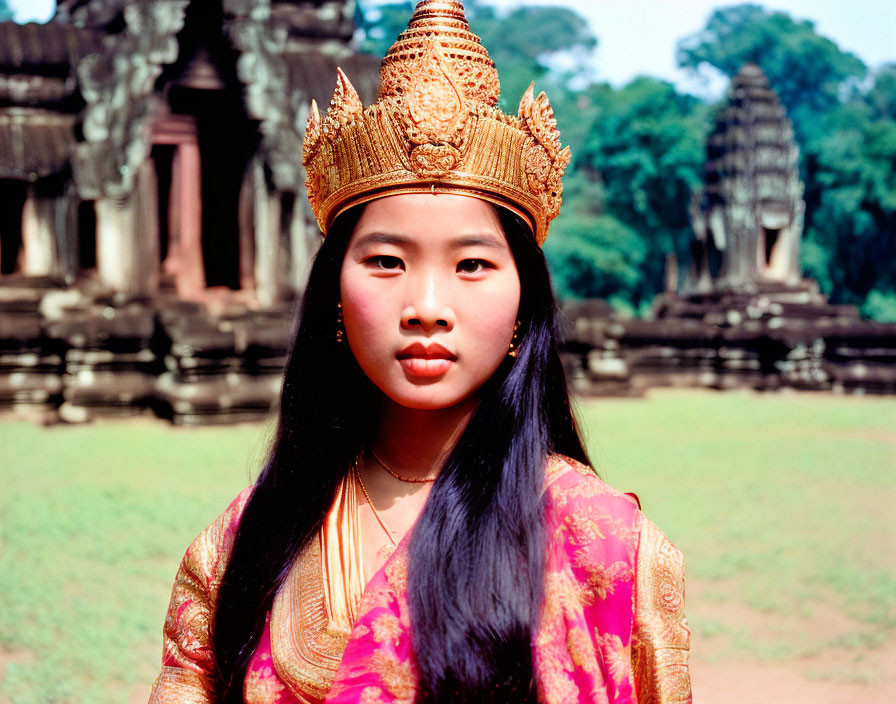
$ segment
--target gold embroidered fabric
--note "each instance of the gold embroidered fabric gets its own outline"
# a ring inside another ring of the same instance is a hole
[[[688,704],[692,701],[688,665],[688,653],[690,632],[684,612],[684,571],[682,555],[653,523],[644,518],[640,531],[637,568],[634,634],[632,640],[632,659],[639,704]]]
[[[197,704],[211,701],[214,664],[210,635],[218,589],[233,545],[235,519],[240,515],[252,489],[246,489],[235,499],[224,513],[195,539],[188,549],[177,573],[165,622],[163,640],[163,667],[150,696],[150,704],[167,704],[177,702]]]
[[[334,678],[358,611],[364,587],[361,542],[356,485],[348,476],[337,492],[337,496],[317,539],[313,540],[296,561],[284,585],[275,598],[271,613],[271,663],[278,675],[299,701],[314,704],[323,700]],[[230,553],[239,518],[251,491],[247,488],[215,522],[200,534],[188,549],[176,577],[164,630],[163,668],[153,687],[149,704],[206,704],[212,701],[214,661],[210,636],[218,590]],[[276,680],[259,678],[255,669],[246,676],[247,700],[271,701],[269,689]]]
[[[364,587],[362,557],[356,487],[350,475],[344,480],[317,540],[313,540],[296,561],[284,586],[275,597],[271,617],[271,647],[274,666],[278,674],[301,701],[322,701],[335,676],[357,615]]]
[[[162,670],[154,685],[150,700],[151,704],[208,704],[212,701],[210,693],[211,689],[211,682],[206,678],[196,673],[180,667],[173,667],[163,666]]]

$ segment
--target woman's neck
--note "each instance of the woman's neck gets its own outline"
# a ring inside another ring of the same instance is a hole
[[[386,397],[381,407],[381,420],[377,435],[372,444],[373,453],[391,470],[402,477],[417,479],[434,477],[463,431],[478,404],[478,399],[472,398],[449,408],[434,410],[423,410],[404,407]]]

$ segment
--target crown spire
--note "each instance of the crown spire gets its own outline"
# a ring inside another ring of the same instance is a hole
[[[462,88],[465,99],[480,101],[492,106],[497,105],[500,89],[498,75],[490,56],[477,35],[470,31],[462,3],[452,0],[421,0],[416,7],[407,29],[401,33],[384,58],[380,72],[380,97],[401,95],[406,63],[419,59],[426,50],[429,42],[435,41],[444,55],[450,59]]]
[[[557,214],[561,201],[561,178],[570,158],[569,147],[562,149],[553,113],[544,92],[535,97],[532,86],[523,97],[518,115],[508,115],[497,109],[500,87],[497,71],[485,47],[469,27],[462,3],[455,0],[421,0],[416,6],[406,30],[399,35],[381,64],[378,100],[365,110],[347,76],[339,69],[336,88],[327,115],[321,118],[315,104],[310,111],[303,150],[308,198],[324,233],[339,213],[350,207],[392,193],[449,191],[474,196],[514,210],[529,222],[540,245],[546,239],[548,224]]]

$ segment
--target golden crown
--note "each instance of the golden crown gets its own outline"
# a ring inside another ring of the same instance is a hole
[[[420,0],[406,30],[400,34],[381,64],[378,101],[365,109],[347,76],[338,68],[337,85],[329,108],[322,120],[315,101],[311,106],[303,146],[307,194],[321,230],[326,233],[335,218],[347,208],[385,195],[419,192],[453,192],[467,194],[507,207],[527,218],[540,245],[544,242],[550,221],[557,215],[561,204],[562,175],[570,159],[569,147],[562,148],[553,111],[544,92],[535,97],[533,83],[524,94],[516,117],[497,109],[500,86],[495,65],[477,36],[470,31],[462,3],[452,0]]]

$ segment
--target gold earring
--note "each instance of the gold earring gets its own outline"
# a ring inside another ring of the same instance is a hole
[[[508,352],[507,354],[512,357],[517,357],[519,341],[518,336],[518,330],[521,324],[519,320],[517,320],[514,326],[512,338],[510,342]]]
[[[335,338],[337,343],[343,343],[345,339],[344,321],[343,316],[341,301],[337,303],[337,310],[336,333]]]

